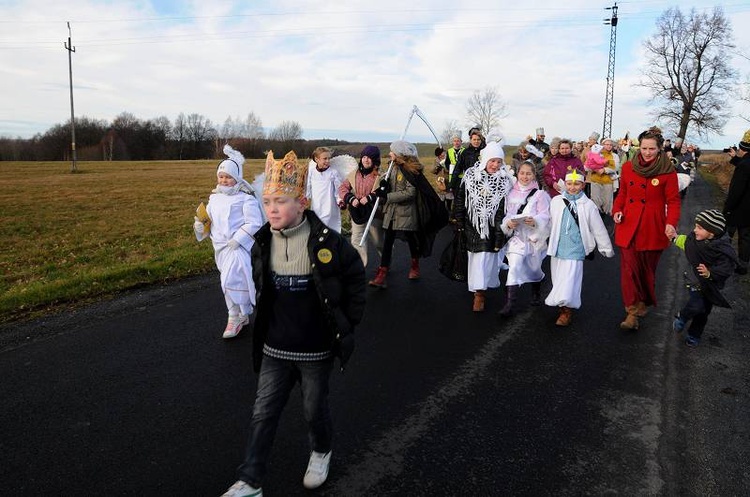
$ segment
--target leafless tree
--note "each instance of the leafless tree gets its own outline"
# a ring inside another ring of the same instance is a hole
[[[646,60],[643,71],[644,78],[637,84],[650,90],[652,94],[651,101],[655,105],[652,115],[659,122],[677,130],[677,136],[685,138],[689,127],[702,138],[712,133],[720,133],[729,116],[727,102],[736,77],[730,66],[729,52],[733,49],[731,25],[721,9],[717,7],[710,13],[699,13],[693,8],[688,16],[684,15],[677,6],[665,11],[657,21],[657,32],[644,42]]]
[[[466,117],[468,126],[479,126],[485,134],[492,128],[497,127],[501,118],[507,117],[507,104],[503,101],[496,87],[488,87],[482,90],[476,90],[467,102],[466,110],[467,112]]]
[[[175,120],[174,125],[172,129],[172,139],[177,142],[178,150],[178,159],[182,161],[185,142],[187,138],[187,119],[184,113],[180,113]]]
[[[295,121],[283,121],[275,128],[271,132],[269,136],[270,139],[282,142],[292,142],[296,140],[301,140],[303,132],[301,125]]]
[[[265,138],[265,133],[261,119],[252,112],[250,112],[247,117],[245,124],[246,137],[254,140],[263,139]]]
[[[451,140],[453,136],[457,136],[462,137],[462,132],[460,126],[456,120],[452,119],[447,121],[446,122],[440,137],[441,142],[446,148],[452,145]]]

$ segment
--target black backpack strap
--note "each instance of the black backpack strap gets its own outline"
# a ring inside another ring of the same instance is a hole
[[[530,192],[527,196],[523,204],[518,209],[516,214],[521,214],[527,205],[529,201],[529,200],[537,191],[536,187],[530,191]]]
[[[574,219],[574,220],[579,228],[580,229],[579,219],[577,214],[573,208],[569,200],[564,197],[562,197],[564,202],[565,202],[567,208]]]

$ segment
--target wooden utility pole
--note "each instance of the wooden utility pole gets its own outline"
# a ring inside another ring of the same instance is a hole
[[[77,172],[77,164],[76,147],[75,132],[74,109],[72,73],[72,53],[75,52],[75,47],[72,46],[71,37],[71,32],[70,23],[68,22],[67,24],[69,32],[69,36],[67,44],[63,43],[69,54],[69,70],[70,92],[71,122],[71,150],[72,154],[71,157],[72,161],[71,168],[71,173]]]

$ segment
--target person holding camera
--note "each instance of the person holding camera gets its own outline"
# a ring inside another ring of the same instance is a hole
[[[730,239],[734,237],[734,233],[737,232],[738,238],[738,248],[739,264],[734,271],[741,275],[747,274],[750,257],[750,154],[750,130],[746,130],[738,148],[733,147],[723,150],[731,156],[729,163],[736,166],[731,180],[723,209],[723,213],[727,222],[727,229]]]

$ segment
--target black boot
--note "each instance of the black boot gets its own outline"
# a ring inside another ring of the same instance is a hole
[[[498,314],[503,317],[509,317],[513,312],[513,308],[515,301],[517,297],[518,285],[511,285],[506,287],[506,299],[505,304]]]
[[[535,306],[540,306],[542,302],[541,299],[541,282],[532,282],[531,285],[531,298],[530,305]]]

